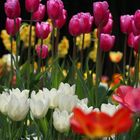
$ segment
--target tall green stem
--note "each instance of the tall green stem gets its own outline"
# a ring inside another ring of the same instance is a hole
[[[11,48],[11,68],[10,75],[9,86],[14,73],[13,64],[13,54],[12,56],[13,50],[13,42],[12,44],[13,40],[13,39],[12,35],[10,38]]]
[[[52,21],[53,26],[52,35],[52,58],[54,58],[55,46],[54,47],[55,43],[55,32],[54,21]]]
[[[77,51],[76,46],[76,37],[73,37],[73,57],[72,55],[73,59],[74,60],[75,60]]]
[[[39,54],[40,52],[40,56],[38,60],[39,62],[38,61],[38,66],[39,68],[38,67],[40,73],[41,68],[41,64],[42,56],[41,58],[42,54],[42,49],[43,43],[43,39],[41,39],[41,46]]]
[[[125,68],[126,64],[126,58],[127,44],[127,35],[125,35],[124,45],[124,49],[123,62],[123,78],[125,81],[125,77],[126,71],[125,72],[126,66]]]
[[[84,44],[85,34],[83,34],[82,41],[82,45],[80,53],[81,57],[80,55],[81,68],[83,67],[83,56]]]
[[[58,46],[60,33],[60,29],[58,28],[57,28],[57,32],[55,44],[55,55],[57,58],[58,54]]]

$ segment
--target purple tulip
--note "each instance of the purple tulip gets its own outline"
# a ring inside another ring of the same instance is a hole
[[[4,5],[5,11],[5,12],[8,18],[9,17],[11,19],[13,19],[19,17],[21,12],[20,5],[20,4],[18,0],[7,0]]]
[[[112,49],[114,45],[115,41],[115,36],[112,35],[112,36],[108,34],[105,34],[101,33],[100,38],[100,48],[105,52],[106,52]]]
[[[52,30],[52,29],[49,23],[47,22],[40,22],[42,23],[37,22],[36,25],[36,36],[39,38],[43,39],[47,38],[49,34]]]
[[[40,3],[37,11],[33,13],[32,18],[34,20],[38,20],[39,21],[43,20],[43,19],[45,15],[45,9],[46,11],[45,6],[46,5],[41,4]]]
[[[25,7],[28,12],[32,13],[37,11],[39,6],[40,0],[25,0]]]
[[[46,45],[42,45],[42,48],[39,44],[36,48],[36,51],[39,58],[45,59],[48,55],[48,46]]]
[[[6,30],[8,34],[12,36],[17,35],[15,34],[19,31],[21,23],[21,18],[16,18],[14,22],[14,19],[9,19],[7,16],[6,23]]]

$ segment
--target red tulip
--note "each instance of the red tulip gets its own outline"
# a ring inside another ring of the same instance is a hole
[[[95,21],[96,26],[98,27],[102,27],[106,25],[108,21],[109,17],[109,12],[108,8],[109,6],[107,2],[105,1],[103,2],[94,2],[93,5],[93,13]]]
[[[5,4],[4,3],[5,12],[7,16],[8,17],[12,19],[19,17],[21,12],[20,5],[20,4],[18,0],[7,0]]]
[[[37,11],[39,6],[40,0],[25,0],[25,6],[27,11],[32,13]]]
[[[40,58],[45,59],[48,55],[48,46],[46,45],[42,45],[42,48],[39,44],[36,48],[36,50],[38,57],[42,57]]]
[[[61,27],[65,24],[67,16],[67,12],[64,8],[62,14],[58,19],[57,19],[54,21],[55,27],[59,28],[63,28]]]
[[[46,11],[45,6],[46,5],[41,4],[40,3],[37,11],[33,13],[32,19],[35,20],[39,20],[39,21],[43,20],[43,19],[45,15],[45,9]]]
[[[77,36],[81,34],[82,32],[81,33],[82,28],[81,30],[81,24],[79,19],[77,15],[76,15],[72,17],[69,23],[69,31],[72,36]]]
[[[128,86],[121,86],[117,89],[116,94],[113,95],[113,98],[118,102],[129,109],[134,112],[136,112],[140,113],[140,99],[139,101],[140,97],[140,88],[135,88]]]
[[[16,18],[14,22],[14,19],[11,19],[7,18],[6,21],[6,30],[9,35],[13,36],[19,31],[21,23],[21,18]]]
[[[60,0],[48,0],[46,6],[47,4],[47,12],[50,19],[55,20],[59,18],[62,14],[64,6],[62,1]]]
[[[133,16],[129,15],[124,15],[120,17],[120,21],[121,31],[124,33],[128,34],[132,32],[132,24]]]
[[[101,33],[100,38],[100,46],[102,50],[106,52],[113,48],[115,41],[115,36],[112,36],[108,34],[105,34]]]
[[[127,131],[131,128],[133,122],[132,121],[131,115],[131,111],[125,108],[122,108],[117,111],[113,116],[111,116],[105,113],[101,112],[94,112],[88,113],[88,114],[84,112],[80,109],[78,108],[74,108],[73,113],[75,114],[71,117],[70,121],[71,127],[73,131],[80,134],[84,134],[90,138],[98,138],[107,136],[107,137],[112,135],[113,134],[118,134]]]
[[[52,29],[49,23],[47,22],[40,22],[42,23],[37,22],[36,25],[36,36],[39,38],[43,39],[47,38]]]
[[[140,30],[140,10],[137,10],[134,15],[134,22],[137,29]]]

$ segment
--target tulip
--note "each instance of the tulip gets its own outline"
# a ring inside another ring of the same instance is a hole
[[[136,28],[134,21],[133,19],[132,22],[132,29],[133,33],[135,36],[140,34],[140,30]]]
[[[76,16],[78,15],[76,15],[72,17],[69,23],[69,31],[72,36],[77,36],[81,34],[82,33],[81,29],[82,30],[80,21],[78,17]]]
[[[64,8],[62,14],[58,19],[57,18],[54,22],[55,27],[59,28],[63,28],[61,27],[65,24],[67,16],[67,12]]]
[[[49,23],[47,22],[40,22],[42,23],[37,22],[36,25],[36,35],[38,38],[45,39],[47,38],[52,29]]]
[[[48,46],[46,45],[41,45],[43,46],[38,45],[36,48],[36,51],[39,58],[45,59],[48,55]]]
[[[29,101],[28,97],[29,91],[27,90],[23,90],[22,92],[18,89],[13,89],[11,90],[10,91],[10,99],[8,103],[7,109],[7,113],[9,117],[10,118],[14,121],[21,121],[21,120],[25,119],[26,116],[29,110]]]
[[[134,36],[133,32],[132,34],[131,32],[128,36],[128,41],[127,39],[128,46],[129,46],[133,48]]]
[[[140,45],[140,34],[139,36],[135,36],[133,42],[133,46],[134,50],[138,53],[138,52]]]
[[[128,34],[132,32],[132,24],[133,16],[131,15],[124,15],[120,17],[120,21],[121,31],[124,33]]]
[[[39,21],[43,20],[43,19],[45,15],[45,5],[41,4],[40,3],[37,11],[33,13],[32,18],[34,20],[39,20]]]
[[[55,20],[59,18],[62,14],[64,6],[62,1],[60,0],[48,0],[46,5],[47,9],[47,12],[50,19]]]
[[[107,2],[105,1],[101,2],[94,2],[93,5],[93,13],[96,26],[101,28],[102,27],[106,25],[108,21],[109,17],[109,12],[108,8],[109,6]]]
[[[117,134],[122,133],[127,131],[131,128],[132,124],[131,111],[125,108],[122,108],[117,111],[113,116],[111,116],[105,113],[101,112],[96,112],[86,113],[81,110],[78,108],[74,108],[73,113],[75,114],[71,117],[70,121],[71,127],[73,131],[80,134],[84,134],[90,138],[99,138],[107,136],[108,137],[112,135],[113,134]]]
[[[60,111],[59,109],[55,109],[55,111],[53,113],[53,125],[56,130],[62,133],[63,132],[67,132],[69,130],[70,126],[70,120],[71,114],[70,116],[68,112],[64,110],[65,111]]]
[[[38,119],[45,117],[45,116],[47,113],[49,106],[49,99],[47,95],[47,94],[40,90],[36,95],[34,91],[31,93],[30,106],[31,112],[34,117]]]
[[[7,0],[4,5],[6,16],[10,18],[11,19],[13,19],[19,17],[21,12],[20,5],[20,4],[18,0]]]
[[[111,61],[111,62],[115,63],[119,63],[121,60],[123,56],[123,53],[122,53],[118,51],[116,52],[111,52],[109,53],[109,57]]]
[[[140,99],[139,101],[140,95],[140,88],[134,88],[130,86],[125,86],[123,85],[121,86],[117,89],[116,94],[113,95],[113,99],[114,99],[118,102],[132,111],[136,113],[140,113]]]
[[[137,10],[134,15],[134,22],[137,29],[140,30],[140,10]]]
[[[14,36],[15,36],[18,31],[19,31],[21,23],[21,18],[16,18],[14,22],[14,19],[11,19],[7,18],[6,21],[6,30],[9,35]]]
[[[115,36],[112,36],[108,34],[103,34],[103,32],[100,36],[100,46],[102,50],[106,52],[113,48],[115,41]]]
[[[39,6],[40,0],[25,0],[25,7],[27,11],[28,12],[32,13],[37,11]]]

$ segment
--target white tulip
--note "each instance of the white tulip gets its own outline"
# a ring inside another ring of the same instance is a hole
[[[70,119],[71,115],[69,115],[67,111],[63,110],[65,111],[60,111],[59,109],[55,109],[55,111],[53,113],[53,122],[54,128],[58,131],[62,133],[63,132],[65,132],[69,130],[70,126]]]
[[[7,113],[9,117],[10,118],[14,121],[19,121],[23,120],[26,116],[29,110],[29,100],[28,98],[29,90],[23,90],[22,92],[18,89],[13,89],[11,90],[10,91],[10,98],[8,103],[7,112]]]
[[[30,106],[31,112],[34,117],[39,119],[40,118],[46,117],[45,116],[47,113],[49,106],[49,96],[48,98],[47,94],[40,90],[36,95],[34,91],[31,93]]]

